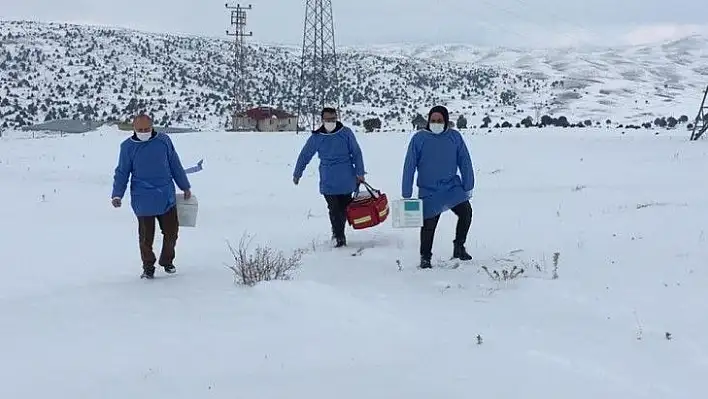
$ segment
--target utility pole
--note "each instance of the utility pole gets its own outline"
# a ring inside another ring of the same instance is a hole
[[[301,128],[314,130],[318,127],[320,110],[324,107],[331,107],[337,109],[339,115],[340,88],[339,84],[335,40],[335,32],[331,0],[305,0],[305,14],[298,98],[298,124],[297,133]]]
[[[137,102],[138,98],[138,92],[137,87],[138,89],[137,82],[137,70],[134,68],[137,67],[137,63],[134,67],[133,72],[133,96],[136,100]]]
[[[245,110],[247,100],[246,85],[246,70],[245,65],[247,49],[244,44],[244,38],[252,36],[252,32],[246,33],[245,29],[247,20],[247,11],[252,9],[251,5],[243,7],[239,4],[231,6],[226,2],[225,7],[230,10],[231,18],[230,24],[235,29],[232,31],[226,30],[226,35],[234,37],[234,83],[232,97],[232,111],[235,116],[246,111]],[[233,127],[238,129],[243,127],[237,126]]]
[[[139,95],[138,90],[138,72],[137,68],[141,65],[144,65],[139,63],[134,63],[132,72],[133,78],[133,91],[132,95],[135,106],[134,108],[133,114],[138,115],[143,113],[147,113],[147,110],[142,108],[141,105],[144,105],[147,109],[147,102],[143,103]],[[142,98],[145,99],[144,95]]]

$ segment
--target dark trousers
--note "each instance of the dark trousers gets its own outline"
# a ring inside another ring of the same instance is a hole
[[[466,240],[471,225],[472,215],[472,209],[469,201],[465,201],[457,205],[450,210],[455,213],[458,218],[454,243],[455,246],[463,246]],[[429,260],[432,256],[432,250],[435,232],[440,216],[439,215],[426,219],[420,231],[420,256]]]
[[[155,216],[138,217],[138,223],[139,243],[142,262],[144,270],[154,270],[156,259],[153,249],[153,245],[156,225],[155,220],[159,223],[163,238],[161,253],[159,260],[159,265],[164,266],[172,265],[175,257],[175,249],[178,236],[178,232],[179,226],[176,207],[172,207],[169,211],[161,215]]]
[[[345,194],[341,195],[323,195],[327,203],[333,236],[340,239],[344,238],[345,227],[347,221],[346,212],[347,206],[351,203],[353,198],[351,194]]]

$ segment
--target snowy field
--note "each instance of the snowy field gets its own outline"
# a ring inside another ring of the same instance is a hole
[[[708,159],[706,142],[687,142],[688,135],[611,130],[531,130],[466,136],[476,170],[474,217],[468,248],[477,259],[456,269],[418,270],[418,231],[392,229],[391,224],[349,233],[349,249],[330,249],[326,204],[317,191],[317,158],[310,164],[299,187],[292,184],[292,167],[306,135],[276,134],[197,133],[172,136],[186,168],[204,157],[204,171],[189,176],[201,205],[197,229],[181,229],[176,262],[178,274],[167,277],[160,268],[155,281],[140,280],[137,225],[128,203],[116,210],[110,206],[111,182],[123,132],[105,131],[89,135],[38,139],[0,138],[0,181],[2,185],[0,259],[0,398],[166,398],[173,399],[224,398],[422,399],[481,398],[567,399],[700,398],[708,391],[708,244],[704,229],[708,228],[708,191],[705,172]],[[233,262],[225,240],[236,244],[245,232],[254,235],[254,244],[266,244],[286,252],[304,248],[303,267],[292,281],[261,284],[251,288],[234,285],[233,274],[224,264]],[[400,195],[400,174],[409,134],[358,134],[370,182],[396,200]],[[449,212],[442,217],[434,246],[434,259],[451,256],[455,217]],[[523,276],[503,283],[492,280],[482,268],[502,273],[515,265],[525,269]],[[365,248],[359,256],[350,256],[360,246]],[[554,280],[554,252],[559,254]]]

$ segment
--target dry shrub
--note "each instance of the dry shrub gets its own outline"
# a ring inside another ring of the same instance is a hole
[[[271,247],[261,245],[257,246],[251,254],[248,249],[252,240],[247,238],[245,234],[240,241],[237,250],[227,241],[229,249],[234,258],[234,265],[225,265],[234,272],[234,280],[236,284],[249,286],[253,286],[259,282],[275,280],[292,280],[292,274],[301,266],[301,260],[303,251],[299,250],[294,251],[292,255],[286,257],[282,251],[277,251]]]

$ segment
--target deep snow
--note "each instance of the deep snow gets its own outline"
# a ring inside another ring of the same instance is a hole
[[[473,226],[468,247],[477,260],[457,269],[417,270],[417,230],[394,230],[390,224],[349,233],[350,249],[330,250],[325,202],[317,192],[317,158],[313,159],[298,187],[291,183],[292,167],[306,135],[207,132],[172,136],[186,167],[204,157],[204,170],[190,176],[201,205],[197,229],[181,229],[177,258],[178,275],[140,281],[137,226],[127,201],[119,211],[110,206],[110,188],[122,132],[106,130],[94,134],[36,139],[0,138],[0,179],[2,183],[0,259],[0,398],[431,398],[698,398],[708,387],[708,327],[706,221],[708,201],[704,170],[708,157],[705,142],[687,142],[687,135],[598,129],[570,130],[531,129],[466,135],[476,171]],[[301,270],[292,281],[265,283],[252,288],[234,286],[226,240],[236,244],[244,232],[255,234],[255,241],[284,250],[307,249]],[[370,182],[396,200],[400,194],[400,172],[409,134],[358,134]],[[436,258],[450,257],[455,217],[448,213],[442,217],[433,251]],[[492,282],[480,266],[499,271],[512,264],[525,268],[525,277],[504,283]],[[560,252],[558,279],[552,279],[552,253]],[[367,247],[361,256],[350,256],[359,245]]]

